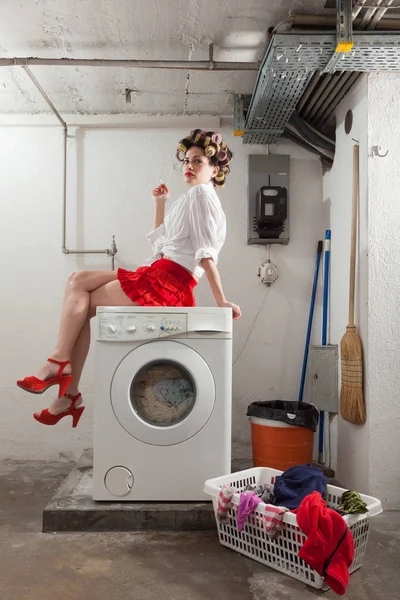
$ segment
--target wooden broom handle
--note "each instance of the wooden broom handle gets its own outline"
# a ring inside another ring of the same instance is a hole
[[[357,213],[359,193],[359,145],[353,145],[353,178],[352,201],[351,239],[350,271],[349,302],[349,325],[354,327],[355,297],[355,281],[356,259],[357,222]]]

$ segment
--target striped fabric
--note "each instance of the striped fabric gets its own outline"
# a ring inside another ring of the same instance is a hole
[[[265,529],[266,533],[271,540],[276,540],[279,536],[281,532],[283,516],[289,509],[280,506],[266,505],[265,508],[264,521],[265,519]]]
[[[231,487],[226,485],[221,488],[218,498],[217,517],[220,523],[225,523],[229,521],[228,513],[231,503],[231,501],[234,491]]]
[[[265,532],[272,541],[276,540],[280,535],[282,527],[284,514],[290,510],[288,508],[267,504],[265,505],[264,522]],[[220,523],[226,523],[230,520],[228,514],[231,506],[231,501],[235,491],[230,486],[224,485],[220,490],[217,502],[217,518]]]

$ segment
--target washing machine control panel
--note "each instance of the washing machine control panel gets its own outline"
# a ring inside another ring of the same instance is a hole
[[[106,341],[120,341],[145,340],[168,337],[186,337],[187,333],[187,314],[162,314],[158,315],[153,313],[130,314],[124,313],[103,313],[97,317],[97,340]]]

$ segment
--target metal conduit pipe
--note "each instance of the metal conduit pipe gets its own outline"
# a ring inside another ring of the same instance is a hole
[[[104,254],[111,255],[111,253],[110,249],[100,250],[75,250],[63,249],[64,254],[78,254],[76,255],[85,254]]]
[[[293,23],[294,27],[300,27],[304,28],[309,27],[323,27],[335,29],[336,23],[336,16],[330,16],[307,14],[298,14],[293,17]],[[400,19],[388,18],[377,22],[375,29],[380,30],[396,30],[400,29]],[[353,23],[354,29],[357,29],[361,21],[361,18],[356,18]],[[383,10],[383,6],[382,8],[379,10]]]
[[[335,116],[336,115],[332,114],[329,116],[329,120],[328,120],[326,125],[323,129],[323,130],[325,133],[334,135],[335,133],[336,128],[335,125]]]
[[[334,115],[334,111],[337,106],[352,86],[356,81],[362,74],[359,72],[353,72],[348,79],[337,96],[334,97],[325,117],[321,122],[320,126],[322,130],[327,126],[329,122]]]
[[[317,134],[321,140],[326,140],[330,145],[332,150],[332,147],[334,150],[336,142],[335,139],[330,136],[329,136],[314,128],[312,125],[308,124],[307,124],[309,128]]]
[[[66,243],[66,229],[67,207],[67,150],[68,128],[67,124],[63,119],[48,96],[27,65],[23,65],[23,69],[32,81],[39,92],[59,121],[63,128],[63,212],[62,235],[62,252],[65,254],[104,254],[111,256],[112,264],[112,270],[114,270],[114,257],[117,252],[117,248],[115,242],[115,238],[113,235],[113,241],[111,245],[111,248],[103,250],[72,250],[67,248]]]
[[[369,23],[370,23],[377,10],[382,2],[382,0],[378,0],[376,8],[371,8],[367,9],[360,22],[357,27],[357,30],[364,30]]]
[[[394,0],[386,0],[386,2],[385,6],[378,9],[376,13],[373,17],[371,21],[367,24],[366,29],[367,30],[374,30],[377,24],[382,18],[392,4]]]
[[[320,95],[317,102],[313,105],[312,109],[308,112],[308,120],[313,123],[316,113],[334,88],[338,79],[338,75],[334,75],[328,78],[328,84]]]
[[[353,23],[354,25],[354,21],[362,9],[364,5],[365,5],[367,0],[357,0],[353,9],[352,14]]]
[[[331,120],[331,115],[341,100],[359,77],[360,73],[356,72],[350,72],[346,73],[342,73],[338,83],[339,89],[335,88],[329,98],[331,101],[323,110],[321,109],[319,117],[315,124],[319,128],[323,129],[327,127]],[[392,3],[393,0],[387,0],[387,5],[376,10],[376,15],[374,9],[366,12],[371,14],[367,17],[367,13],[363,20],[365,19],[364,26],[368,29],[374,29],[382,18],[386,11]],[[361,0],[357,4],[365,5],[365,3]]]
[[[339,79],[339,83],[335,87],[326,99],[320,110],[316,116],[314,122],[314,126],[319,129],[322,129],[322,124],[329,120],[332,113],[337,105],[336,101],[338,97],[344,97],[340,95],[342,90],[344,89],[348,91],[350,88],[348,82],[353,80],[352,75],[354,73],[343,73]]]
[[[297,132],[293,128],[290,124],[286,124],[284,131],[284,135],[290,139],[293,139],[297,143],[309,151],[317,154],[321,157],[323,157],[330,161],[331,165],[333,161],[334,152],[330,152],[319,147],[307,141]]]
[[[146,60],[112,59],[67,59],[23,58],[0,58],[0,66],[44,66],[97,67],[113,67],[117,68],[124,67],[130,68],[159,69],[175,69],[190,70],[223,71],[259,70],[260,62],[215,62],[211,60],[207,61],[180,61]]]
[[[65,254],[69,253],[66,244],[66,231],[67,209],[67,150],[68,130],[67,125],[65,125],[64,132],[63,155],[63,212],[62,235],[62,252]]]
[[[297,112],[300,114],[302,110],[309,98],[314,89],[319,82],[321,76],[321,72],[319,71],[314,73],[310,82],[302,96],[300,100],[297,108]]]
[[[315,126],[318,127],[318,123],[324,116],[326,112],[332,101],[340,91],[345,84],[349,77],[350,73],[342,73],[337,77],[334,88],[328,95],[325,100],[320,107],[314,114]]]
[[[319,81],[319,85],[317,86],[311,99],[305,106],[302,114],[303,118],[307,118],[310,112],[317,101],[330,81],[330,77],[326,74],[323,74]]]
[[[52,102],[31,71],[27,65],[23,65],[23,68],[32,81],[55,115],[63,127],[65,131],[67,129],[67,125],[65,121],[64,121]]]
[[[316,130],[299,116],[298,113],[294,112],[291,117],[288,124],[295,128],[298,134],[302,136],[305,140],[321,148],[334,152],[335,148],[335,142],[331,140]]]

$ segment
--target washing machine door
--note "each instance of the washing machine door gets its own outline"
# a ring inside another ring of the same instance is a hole
[[[215,404],[215,387],[213,375],[209,367],[202,357],[193,349],[178,341],[163,340],[146,343],[132,350],[121,362],[115,372],[111,385],[111,402],[116,417],[123,428],[131,435],[142,442],[152,445],[163,446],[179,444],[193,437],[204,427],[211,415]]]

